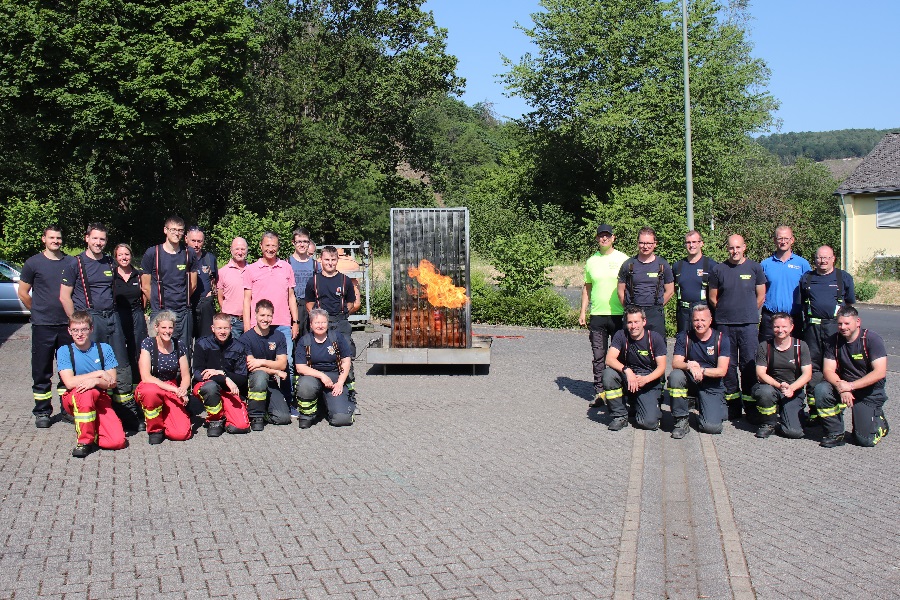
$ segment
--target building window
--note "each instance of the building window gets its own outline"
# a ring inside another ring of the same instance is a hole
[[[889,199],[881,199],[877,200],[876,219],[876,226],[879,228],[900,228],[900,198],[893,198]]]

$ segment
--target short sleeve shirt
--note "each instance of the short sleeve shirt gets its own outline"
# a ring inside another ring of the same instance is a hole
[[[325,309],[331,317],[349,314],[345,306],[356,301],[356,294],[352,279],[340,273],[328,277],[320,273],[310,278],[307,284],[305,297],[307,302],[316,302],[316,306]]]
[[[186,355],[184,344],[177,343],[173,345],[173,352],[170,353],[158,352],[157,366],[156,371],[152,375],[163,381],[176,381],[180,373],[179,358]],[[152,355],[157,339],[148,337],[141,342],[141,349],[146,351]],[[177,352],[175,352],[175,346],[177,346]]]
[[[705,341],[700,340],[694,331],[686,332],[680,332],[676,337],[673,355],[683,356],[686,361],[696,361],[703,368],[717,368],[719,356],[730,356],[730,344],[729,337],[721,334],[716,329],[711,329],[711,336]]]
[[[251,297],[250,324],[244,324],[245,328],[254,327],[256,322],[254,307],[259,300],[267,299],[274,304],[273,326],[290,326],[292,319],[289,306],[288,293],[293,293],[294,281],[293,271],[288,263],[283,260],[277,260],[274,265],[270,265],[261,257],[258,261],[248,266],[243,273],[243,285],[245,290],[251,290]]]
[[[284,335],[273,327],[269,331],[267,335],[263,336],[258,333],[255,329],[251,329],[243,333],[240,340],[248,356],[264,360],[276,360],[278,355],[287,355],[287,345]]]
[[[627,259],[620,268],[617,278],[617,283],[626,283],[625,303],[648,307],[663,304],[664,294],[664,285],[674,281],[674,275],[668,262],[660,256],[656,256],[650,262],[644,263],[634,257]]]
[[[809,366],[811,362],[809,348],[805,341],[794,338],[789,349],[782,351],[777,349],[771,340],[758,346],[755,361],[756,367],[767,367],[767,374],[780,383],[792,383],[799,378],[799,370],[797,362],[799,352],[800,367]]]
[[[114,271],[113,293],[117,308],[124,311],[143,310],[142,295],[142,291],[140,277],[143,273],[140,269],[134,269],[131,275],[127,281],[123,279],[116,268]]]
[[[622,315],[624,311],[618,296],[617,286],[620,267],[628,258],[626,254],[614,249],[611,253],[605,255],[599,252],[591,256],[586,263],[584,273],[584,282],[591,285],[590,306],[590,315]]]
[[[761,266],[767,280],[767,289],[764,307],[771,312],[785,312],[789,314],[797,314],[800,310],[800,299],[799,284],[804,273],[810,271],[810,265],[806,259],[792,252],[786,261],[781,261],[773,255],[763,260]]]
[[[75,375],[83,375],[98,371],[113,369],[118,366],[113,350],[107,343],[92,343],[88,351],[82,351],[73,344],[64,345],[56,350],[58,371],[72,370]],[[104,359],[102,365],[99,354],[102,350]],[[75,360],[74,367],[71,360],[73,353]]]
[[[209,295],[213,288],[214,283],[218,278],[217,260],[214,254],[203,250],[200,255],[191,250],[193,260],[196,264],[197,275],[197,286],[191,297],[192,304],[196,304],[201,299]]]
[[[843,301],[840,305],[837,301],[838,287],[837,283],[838,269],[833,269],[831,273],[820,275],[815,271],[811,271],[806,279],[808,287],[806,291],[801,290],[802,295],[809,298],[809,313],[813,317],[821,319],[834,319],[837,311],[841,305],[856,303],[853,277],[845,271],[840,270],[843,286]]]
[[[73,288],[72,297],[75,309],[84,311],[90,309],[101,311],[106,311],[114,309],[113,284],[115,265],[109,255],[104,255],[97,261],[89,257],[86,252],[81,252],[67,267],[63,274],[62,284]]]
[[[314,258],[309,258],[305,261],[298,261],[292,254],[288,260],[292,268],[294,274],[295,284],[294,290],[298,301],[304,301],[307,283],[316,270],[316,262]]]
[[[243,312],[244,291],[243,276],[246,267],[240,267],[231,259],[218,273],[217,289],[222,293],[223,301],[220,308],[223,313],[235,316],[241,316]]]
[[[639,375],[647,375],[657,368],[656,357],[665,356],[667,351],[665,338],[657,332],[646,330],[641,340],[632,340],[626,331],[620,329],[613,337],[610,347],[619,350],[619,361]]]
[[[151,275],[150,303],[152,311],[167,310],[177,311],[188,308],[188,298],[189,272],[196,272],[197,267],[186,248],[181,248],[176,254],[171,254],[164,250],[161,244],[148,249],[142,258],[141,267],[144,273]]]
[[[336,341],[341,358],[352,357],[352,351],[344,335],[337,335],[334,341],[330,336],[322,343],[317,342],[313,334],[309,333],[303,336],[295,347],[295,364],[307,364],[306,347],[310,347],[310,356],[311,368],[324,372],[334,372],[338,370],[333,342]]]
[[[853,342],[848,343],[840,334],[835,334],[826,345],[824,359],[837,360],[837,371],[842,380],[852,382],[858,380],[871,371],[871,362],[887,356],[885,345],[883,340],[879,334],[865,329],[860,329],[857,339]],[[877,390],[883,389],[886,381],[882,379],[871,387]],[[868,354],[868,361],[865,355]]]
[[[46,326],[68,324],[68,317],[59,299],[63,273],[75,259],[70,256],[65,255],[59,260],[47,258],[43,253],[39,253],[25,260],[20,277],[21,281],[30,285],[32,296],[31,321],[33,325]]]
[[[715,316],[717,325],[735,325],[759,323],[759,312],[756,299],[756,289],[758,285],[765,285],[766,278],[759,263],[748,259],[737,265],[727,261],[717,264],[713,270],[709,280],[709,288],[718,290],[718,297]]]
[[[697,263],[690,263],[687,259],[677,262],[673,269],[673,274],[677,272],[675,279],[679,300],[691,304],[707,301],[707,290],[703,283],[704,276],[708,282],[713,268],[719,263],[703,255]]]

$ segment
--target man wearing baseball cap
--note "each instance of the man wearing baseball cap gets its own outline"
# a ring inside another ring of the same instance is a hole
[[[617,331],[622,330],[623,308],[618,296],[618,275],[621,265],[629,258],[626,254],[613,248],[615,237],[612,225],[602,224],[597,227],[596,241],[600,249],[590,257],[585,265],[584,282],[579,320],[580,326],[587,326],[593,355],[594,399],[590,406],[595,407],[605,404],[605,393],[602,377],[606,364],[606,355],[610,337]]]

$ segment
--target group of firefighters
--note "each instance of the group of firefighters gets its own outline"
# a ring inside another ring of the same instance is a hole
[[[195,418],[204,413],[208,437],[262,431],[267,423],[284,425],[296,418],[301,429],[310,428],[322,413],[333,426],[352,425],[357,411],[352,362],[355,353],[349,316],[361,307],[357,281],[338,271],[340,253],[335,246],[325,246],[316,261],[309,231],[300,227],[293,232],[294,251],[287,261],[279,258],[279,236],[265,231],[260,241],[261,259],[247,263],[248,245],[242,237],[231,242],[231,260],[219,270],[215,256],[204,249],[205,235],[197,226],[186,231],[183,219],[173,216],[164,221],[164,242],[147,249],[138,268],[132,264],[132,250],[127,244],[118,244],[112,257],[106,254],[107,230],[101,223],[89,224],[84,235],[86,250],[73,258],[62,251],[62,230],[57,224],[46,227],[41,238],[45,250],[25,260],[20,279],[18,297],[32,313],[32,368],[35,426],[43,429],[62,419],[75,425],[78,442],[71,454],[82,459],[98,448],[119,449],[126,446],[126,431],[147,431],[150,444],[191,438]],[[52,382],[54,359],[59,373],[60,414],[53,417]],[[145,312],[149,305],[149,336]]]
[[[844,408],[852,408],[854,441],[861,446],[874,446],[890,431],[884,412],[887,357],[884,341],[876,332],[861,327],[851,275],[835,267],[834,249],[826,245],[816,249],[815,268],[792,250],[795,240],[791,227],[779,226],[774,233],[775,252],[760,263],[747,259],[745,240],[738,234],[727,238],[728,259],[720,264],[703,254],[703,239],[696,230],[685,234],[686,257],[672,266],[656,253],[656,234],[649,226],[639,231],[637,255],[629,257],[615,248],[614,227],[604,223],[597,228],[598,251],[586,262],[579,324],[588,327],[593,356],[594,408],[607,404],[612,432],[626,428],[632,415],[637,426],[654,431],[660,427],[662,397],[667,394],[674,422],[671,437],[681,439],[689,432],[689,397],[697,398],[697,429],[703,433],[721,434],[724,421],[745,418],[757,428],[756,437],[764,440],[777,431],[787,438],[802,438],[805,427],[823,426],[824,432],[820,445],[827,448],[845,445]],[[677,306],[677,333],[668,385],[664,387],[667,358],[664,306],[673,298]]]

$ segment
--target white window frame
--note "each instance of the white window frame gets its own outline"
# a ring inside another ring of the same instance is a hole
[[[876,198],[876,228],[890,228],[891,229],[900,228],[900,195],[894,197]]]

